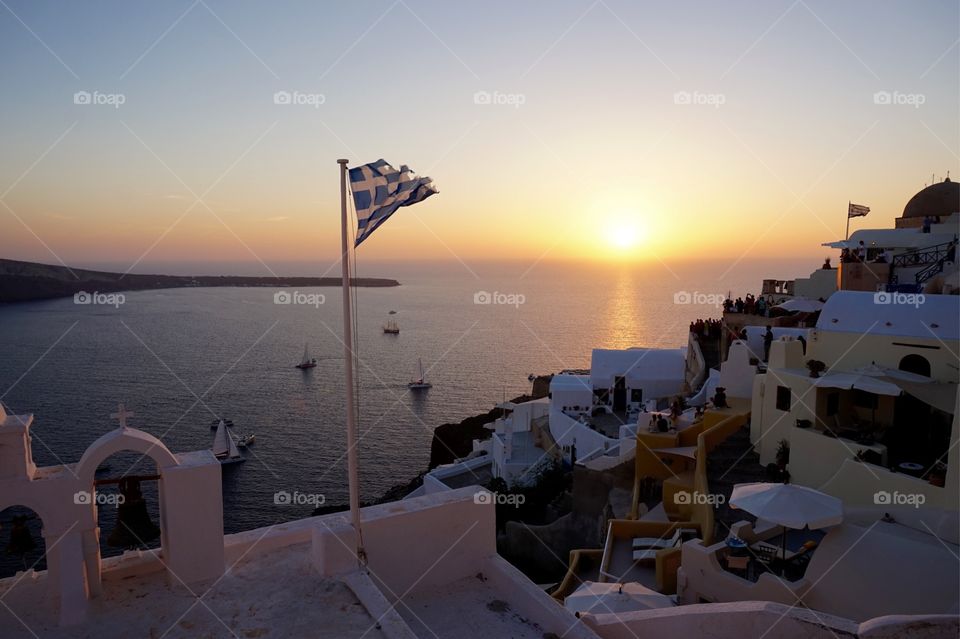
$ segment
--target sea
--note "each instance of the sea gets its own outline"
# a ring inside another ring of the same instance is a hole
[[[119,425],[111,416],[120,402],[134,414],[127,423],[157,436],[174,453],[211,448],[213,419],[232,419],[235,435],[256,434],[256,443],[244,452],[246,462],[223,469],[224,532],[231,533],[309,516],[315,505],[338,505],[347,502],[341,289],[335,288],[187,288],[92,296],[86,305],[71,298],[0,306],[0,398],[10,413],[34,415],[32,452],[40,467],[76,463],[90,443]],[[372,500],[427,469],[433,428],[490,410],[496,403],[531,391],[528,376],[589,367],[592,348],[679,347],[686,345],[689,323],[699,318],[718,318],[723,297],[759,293],[761,279],[803,277],[820,265],[814,260],[745,260],[708,262],[582,263],[481,263],[443,262],[358,264],[357,275],[398,279],[400,287],[356,289],[355,315],[361,412],[359,456],[362,500]],[[131,453],[117,453],[102,464],[98,478],[155,473],[153,460]],[[117,509],[105,502],[98,508],[104,556],[120,553],[105,543],[115,523]],[[15,559],[0,552],[0,577],[32,563],[31,556]],[[422,392],[410,392],[405,384],[417,375],[419,360],[433,388]],[[156,482],[147,482],[142,487],[152,521],[158,522]],[[319,365],[306,371],[295,368],[306,346]],[[389,318],[398,321],[400,335],[384,334],[382,326]],[[319,274],[326,268],[298,266],[290,275]],[[13,508],[0,513],[0,526],[7,527]],[[216,274],[216,266],[205,265],[203,274]],[[29,526],[37,533],[42,523],[33,519]],[[108,495],[116,489],[105,485],[99,492]],[[0,548],[9,541],[0,529]],[[248,266],[246,274],[263,274]]]

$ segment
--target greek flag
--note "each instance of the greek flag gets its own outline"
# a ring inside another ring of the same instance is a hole
[[[848,203],[848,218],[856,217],[861,216],[866,216],[870,212],[870,208],[867,206],[850,203]]]
[[[358,231],[354,246],[357,246],[390,217],[400,207],[412,205],[425,199],[438,192],[429,177],[418,177],[404,164],[397,170],[384,160],[380,160],[350,170],[349,174],[358,222]]]

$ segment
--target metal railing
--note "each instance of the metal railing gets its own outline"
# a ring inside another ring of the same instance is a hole
[[[897,267],[912,267],[930,265],[941,261],[945,259],[949,253],[950,249],[956,244],[956,240],[920,249],[916,249],[893,256],[892,266]]]

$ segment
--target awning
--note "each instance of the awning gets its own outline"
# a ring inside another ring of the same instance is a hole
[[[565,598],[564,607],[571,612],[590,612],[596,614],[613,613],[673,607],[673,602],[669,597],[637,583],[600,583],[586,581],[575,591]]]
[[[854,373],[828,373],[814,380],[813,385],[820,388],[835,388],[847,390],[855,389],[879,395],[898,396],[902,393],[902,389],[896,384],[873,376]]]
[[[791,312],[815,312],[821,310],[823,307],[823,302],[818,301],[805,298],[794,298],[774,307]]]
[[[913,373],[871,364],[871,365],[855,369],[854,373],[871,376],[896,385],[903,391],[915,397],[925,403],[951,415],[956,411],[957,384],[934,382],[931,378]]]

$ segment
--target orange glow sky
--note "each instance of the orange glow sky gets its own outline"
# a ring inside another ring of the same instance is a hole
[[[441,194],[396,216],[363,245],[361,259],[592,260],[807,257],[822,260],[821,243],[842,237],[848,199],[874,209],[851,227],[887,227],[930,176],[958,170],[958,9],[956,3],[827,3],[704,3],[647,10],[628,2],[556,2],[549,13],[506,2],[467,7],[437,2],[317,7],[212,2],[189,11],[166,35],[160,36],[189,6],[72,6],[55,12],[25,1],[9,4],[36,37],[9,13],[0,16],[0,67],[6,87],[0,101],[5,140],[0,155],[0,256],[51,263],[276,262],[334,258],[339,246],[338,156],[358,164],[384,158],[435,178]],[[76,105],[71,97],[78,91],[124,94],[124,105]],[[320,106],[274,104],[277,90],[324,95]],[[477,91],[520,97],[521,105],[476,103]],[[876,103],[875,92],[901,96],[899,104]]]

